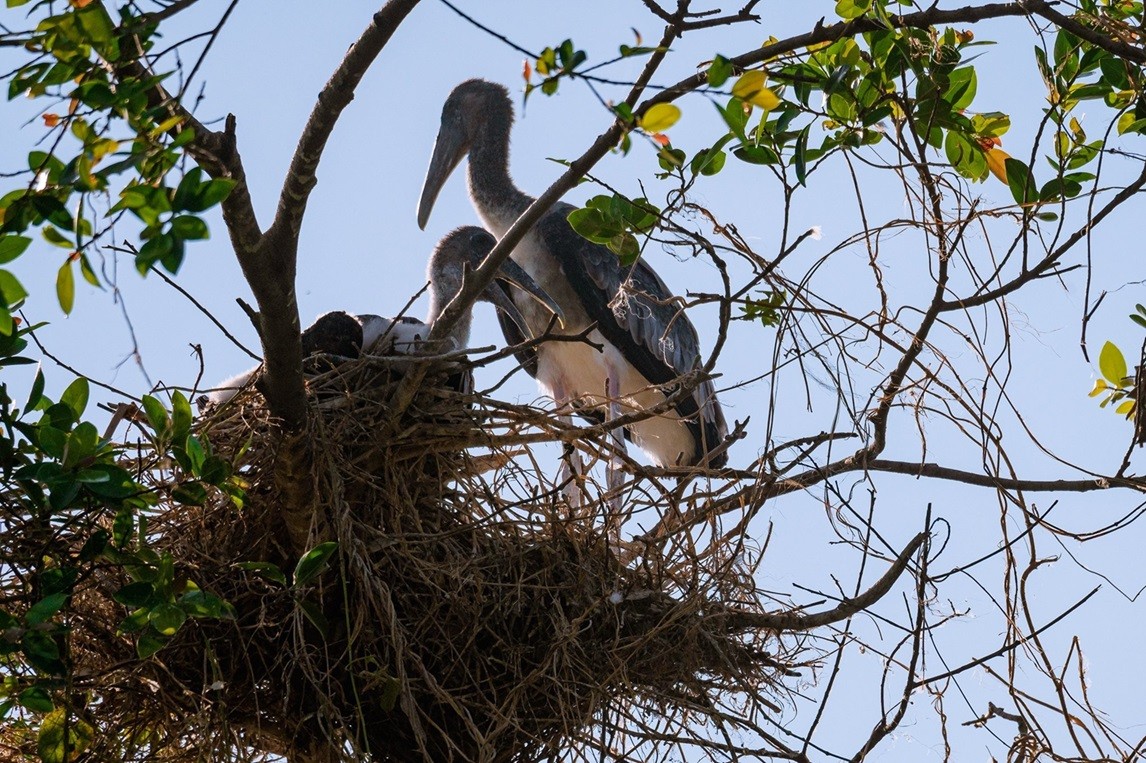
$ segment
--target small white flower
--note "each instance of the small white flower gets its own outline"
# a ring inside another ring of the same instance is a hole
[[[615,591],[609,595],[608,600],[611,604],[618,605],[624,601],[624,595],[619,591]]]
[[[821,240],[822,236],[822,231],[821,226],[815,225],[809,229],[811,238],[814,240]]]
[[[221,691],[225,687],[225,683],[221,680],[217,680],[211,684],[208,688],[209,691]]]

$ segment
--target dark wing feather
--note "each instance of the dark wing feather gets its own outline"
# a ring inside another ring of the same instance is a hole
[[[587,312],[597,322],[600,333],[620,351],[646,379],[655,384],[668,384],[681,375],[693,370],[701,361],[699,342],[695,329],[678,305],[668,301],[673,295],[654,270],[641,259],[628,268],[621,266],[618,257],[606,248],[588,241],[571,229],[566,218],[573,207],[559,203],[538,224],[538,230],[547,249],[558,257],[564,274]],[[676,411],[692,431],[697,447],[692,459],[695,464],[727,435],[727,426],[712,383],[705,380],[688,396],[676,404]],[[623,283],[627,283],[625,298],[614,310],[613,301]],[[709,465],[722,466],[726,458],[721,454]]]
[[[508,347],[512,347],[527,341],[519,326],[502,309],[497,309],[497,318]],[[538,373],[538,359],[535,347],[530,347],[518,350],[514,352],[515,357],[521,365],[531,377],[536,378]],[[501,281],[497,281],[496,286],[504,290],[508,296],[512,299],[511,287]]]

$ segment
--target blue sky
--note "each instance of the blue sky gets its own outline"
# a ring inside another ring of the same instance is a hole
[[[325,153],[302,233],[297,290],[303,323],[330,309],[392,314],[423,286],[426,255],[439,237],[457,225],[477,223],[459,172],[445,185],[426,232],[417,229],[414,210],[445,96],[456,83],[478,75],[520,89],[522,56],[433,0],[426,0],[403,25],[360,87]],[[190,88],[205,87],[197,113],[205,122],[236,114],[239,144],[260,221],[268,222],[297,136],[323,83],[377,6],[360,0],[326,4],[280,0],[272,4],[241,3]],[[17,262],[16,271],[32,293],[29,315],[52,323],[41,334],[49,349],[85,373],[138,396],[157,383],[189,386],[200,372],[190,344],[203,346],[204,387],[251,364],[184,298],[153,277],[141,280],[127,260],[117,263],[123,310],[110,293],[80,286],[75,312],[66,318],[55,305],[51,286],[63,253],[44,244]],[[1026,477],[1080,477],[1025,440],[1024,425],[1058,455],[1102,473],[1117,469],[1130,428],[1087,398],[1095,370],[1079,353],[1082,275],[1040,282],[1008,304],[1009,334],[996,319],[965,321],[959,331],[985,327],[984,345],[1010,359],[1008,389],[1024,419],[1000,412],[1009,451]],[[768,416],[772,443],[849,425],[830,393],[826,368],[789,364],[772,380],[737,386],[771,368],[775,331],[736,322],[717,370],[729,419],[753,418],[749,437],[732,450],[732,465],[745,466],[768,447]],[[848,168],[839,157],[812,177],[792,202],[793,233],[820,225],[823,238],[805,242],[784,270],[793,279],[807,271],[817,292],[860,313],[872,309],[875,292],[864,246],[845,245],[818,270],[814,263],[862,229]],[[876,525],[896,547],[920,529],[926,504],[950,521],[951,543],[938,566],[951,568],[996,549],[999,538],[999,501],[991,490],[883,476],[872,486],[858,478],[843,485],[865,509],[869,490],[879,497]],[[805,602],[818,599],[796,587],[834,591],[834,575],[850,590],[861,556],[837,540],[823,489],[773,502],[753,529],[759,539],[772,522],[773,538],[758,584]],[[633,27],[652,45],[662,28],[637,2],[465,2],[466,11],[534,52],[570,37],[594,64],[613,56],[619,44],[634,44]],[[1107,585],[1090,606],[1047,636],[1052,656],[1064,657],[1071,634],[1080,634],[1087,652],[1093,700],[1122,725],[1140,723],[1142,603],[1131,604]],[[532,96],[513,136],[512,173],[523,190],[539,194],[563,169],[547,158],[575,159],[611,121],[584,86],[567,82],[556,97]],[[1003,147],[1025,157],[1046,97],[1030,53],[1037,39],[1025,23],[1007,21],[976,28],[976,37],[1001,43],[980,49],[977,109],[1009,111],[1015,124]],[[1142,298],[1139,287],[1118,288],[1143,277],[1135,256],[1142,202],[1133,202],[1093,237],[1094,293],[1112,290],[1090,326],[1092,360],[1105,338],[1132,349],[1141,336],[1124,315]],[[1039,623],[1050,619],[1101,580],[1080,565],[1104,574],[1130,594],[1140,586],[1140,528],[1071,550],[1079,564],[1043,535],[1041,553],[1064,558],[1034,576]],[[780,245],[778,185],[764,170],[730,160],[724,172],[695,188],[694,198],[731,223],[762,256],[774,256]],[[676,45],[655,83],[676,83],[715,53],[736,54],[832,17],[833,2],[763,3],[761,23],[696,33]],[[191,246],[178,281],[253,349],[258,339],[234,300],[250,297],[217,219],[211,241]],[[830,703],[820,744],[850,750],[876,720],[883,655],[853,649],[840,691]],[[927,459],[976,470],[983,453],[936,416],[895,411],[888,457]],[[952,666],[998,645],[1004,621],[973,582],[954,580],[939,595],[973,614],[941,629],[941,654]],[[921,238],[908,235],[880,240],[880,261],[894,304],[921,303],[930,262]],[[997,685],[972,672],[963,676],[970,707],[950,695],[951,730],[957,760],[980,760],[1002,749],[983,732],[959,726],[985,710],[987,699],[1007,705]],[[872,755],[874,760],[913,761],[942,758],[930,700],[922,694],[895,740]],[[652,151],[639,143],[629,157],[607,156],[593,173],[632,196],[664,197]],[[1032,496],[1040,510],[1061,498],[1053,516],[1069,527],[1092,527],[1133,507],[1130,494]],[[0,171],[23,167],[26,153],[45,131],[24,101],[0,108]],[[654,247],[648,258],[677,293],[718,290],[719,275],[707,261],[681,260]],[[683,120],[670,131],[675,144],[691,152],[712,142],[720,129],[719,117],[705,97],[682,100]],[[859,169],[868,219],[891,220],[907,215],[902,186],[891,177]],[[491,311],[479,305],[472,345],[501,343]],[[520,373],[497,394],[519,402],[539,399],[533,381]],[[871,369],[852,362],[860,398],[888,370],[874,356]],[[186,29],[204,27],[219,13],[221,4],[204,2],[185,15]],[[954,362],[978,369],[955,331],[940,340]],[[993,179],[972,189],[994,205],[1009,202],[1007,188]],[[715,312],[698,310],[691,315],[707,345],[715,332]],[[811,717],[811,704],[787,705],[783,720],[801,728]],[[134,326],[147,379],[129,356],[132,346],[123,311]],[[970,255],[985,264],[990,256],[983,234],[971,233]],[[47,363],[51,389],[63,388],[70,377]],[[640,61],[608,70],[618,80],[633,76]],[[873,621],[854,625],[862,639],[878,639]],[[1106,115],[1093,106],[1088,128],[1100,133]],[[575,203],[598,191],[582,185],[567,197]],[[490,385],[511,367],[485,369]],[[888,600],[884,611],[901,616],[903,604]],[[997,721],[992,726],[1007,740],[1014,730]],[[980,577],[998,588],[997,567]],[[620,98],[624,89],[603,89],[605,98]],[[944,669],[934,656],[928,674]]]

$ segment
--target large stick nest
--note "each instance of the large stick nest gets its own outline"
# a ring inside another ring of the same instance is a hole
[[[72,692],[91,691],[84,714],[97,730],[92,755],[106,760],[263,760],[267,750],[299,760],[524,761],[638,750],[646,758],[721,724],[731,695],[746,718],[769,708],[788,660],[776,635],[736,629],[711,613],[763,611],[742,554],[687,542],[649,546],[623,564],[606,534],[601,501],[591,481],[583,487],[586,505],[574,511],[554,479],[558,451],[531,457],[522,442],[555,437],[553,416],[448,390],[448,371],[429,371],[407,411],[395,418],[392,402],[404,370],[364,357],[311,379],[312,421],[303,435],[284,435],[269,418],[257,391],[249,390],[203,418],[198,427],[217,452],[233,458],[250,486],[242,509],[220,493],[199,508],[164,502],[148,526],[152,549],[172,554],[180,574],[233,605],[234,620],[189,619],[169,645],[147,660],[138,660],[132,636],[116,633],[126,610],[109,597],[127,579],[113,566],[73,599],[71,649],[78,681]],[[338,542],[329,567],[308,586],[285,586],[251,561],[292,570],[300,553],[283,523],[283,509],[302,500],[314,516],[308,543]],[[646,488],[629,491],[630,508],[643,501],[655,509],[683,511],[690,499]],[[180,476],[154,460],[147,465],[160,493],[168,493]]]

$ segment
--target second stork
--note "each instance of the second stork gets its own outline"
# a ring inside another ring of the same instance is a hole
[[[510,255],[560,304],[566,318],[559,332],[573,336],[595,326],[588,338],[603,349],[581,342],[547,342],[518,355],[525,367],[559,406],[570,404],[580,413],[613,419],[625,412],[647,410],[664,402],[673,382],[700,365],[700,350],[697,332],[657,273],[642,259],[623,267],[614,253],[577,235],[566,220],[573,207],[561,202],[549,209]],[[470,197],[486,227],[500,238],[535,199],[515,187],[508,170],[510,132],[515,114],[506,88],[477,78],[456,86],[443,107],[440,127],[418,208],[418,224],[424,228],[442,185],[467,153]],[[711,380],[705,379],[667,411],[627,425],[625,432],[658,466],[724,466],[727,456],[719,447],[727,434],[727,426]],[[552,314],[515,289],[513,297],[533,336],[542,336],[550,322]],[[508,342],[515,345],[526,336],[512,322],[498,316]]]

